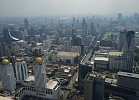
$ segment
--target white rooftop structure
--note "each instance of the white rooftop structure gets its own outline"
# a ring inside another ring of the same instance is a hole
[[[57,84],[58,84],[58,82],[53,80],[49,80],[47,83],[47,87],[46,88],[50,89],[54,89]]]
[[[95,61],[109,61],[109,58],[103,57],[95,57]]]

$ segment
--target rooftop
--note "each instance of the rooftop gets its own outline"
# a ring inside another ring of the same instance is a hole
[[[120,56],[124,53],[122,52],[109,52],[109,55],[112,56]]]
[[[29,76],[25,81],[26,82],[36,81],[35,80],[33,75]]]
[[[61,56],[66,56],[71,57],[75,57],[79,55],[79,53],[71,52],[58,52],[58,54],[56,55]]]
[[[109,61],[109,58],[103,57],[95,57],[95,61]]]
[[[13,100],[12,97],[6,97],[0,96],[0,100]]]
[[[47,88],[50,89],[54,89],[55,87],[58,83],[58,82],[53,80],[49,80],[47,83]]]
[[[132,73],[124,72],[118,72],[118,77],[120,75],[121,76],[130,77],[131,78],[135,78],[139,79],[139,74]]]

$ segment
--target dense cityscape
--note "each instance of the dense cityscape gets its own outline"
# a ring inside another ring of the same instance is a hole
[[[121,11],[112,15],[94,14],[79,14],[47,16],[42,16],[40,15],[32,17],[31,16],[23,17],[26,15],[15,17],[11,16],[4,17],[0,15],[0,100],[139,100],[139,12],[133,12],[129,14],[125,13]],[[0,12],[2,14],[1,9]]]

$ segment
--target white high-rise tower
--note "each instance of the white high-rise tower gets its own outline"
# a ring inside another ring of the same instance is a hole
[[[9,60],[5,59],[1,62],[0,68],[1,66],[0,71],[1,69],[1,77],[3,89],[6,91],[13,92],[15,92],[16,84],[14,73],[13,67],[11,63],[10,64]]]
[[[35,65],[33,69],[34,69],[34,74],[35,82],[35,86],[36,90],[44,92],[42,91],[45,91],[46,85],[46,69],[44,64],[44,60],[43,62],[42,58],[38,57],[37,59],[36,57],[35,64]]]

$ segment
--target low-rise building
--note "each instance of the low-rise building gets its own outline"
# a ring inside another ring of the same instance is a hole
[[[57,56],[57,62],[61,62],[67,64],[77,64],[76,61],[77,58],[78,60],[79,53],[71,52],[58,52],[56,56]]]

